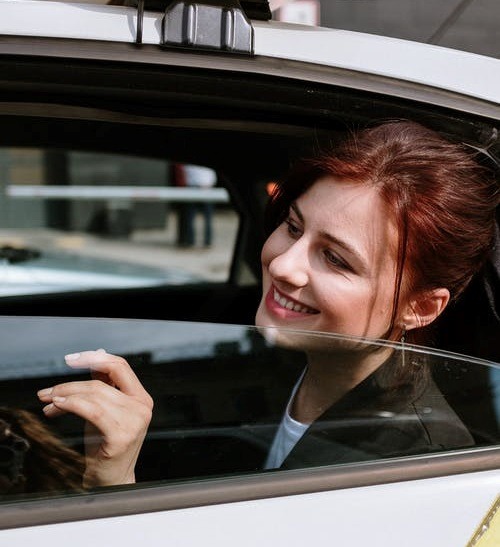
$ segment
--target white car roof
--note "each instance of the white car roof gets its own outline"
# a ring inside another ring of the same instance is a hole
[[[404,40],[348,31],[271,22],[254,21],[255,55],[311,63],[421,84],[500,104],[500,60],[472,53]],[[48,37],[111,41],[131,43],[135,42],[136,10],[129,7],[55,2],[35,0],[0,0],[0,35]],[[145,12],[142,43],[159,45],[160,41],[162,13]]]

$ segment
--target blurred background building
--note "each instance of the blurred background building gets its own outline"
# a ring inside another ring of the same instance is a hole
[[[308,24],[315,14],[319,12],[317,24],[327,27],[357,31],[429,43],[496,57],[500,57],[500,2],[495,0],[271,0],[271,5],[275,8],[276,18]]]

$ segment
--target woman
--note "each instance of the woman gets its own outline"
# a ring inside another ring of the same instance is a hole
[[[263,292],[255,323],[262,327],[280,327],[422,343],[428,334],[429,328],[450,302],[456,299],[485,261],[493,241],[495,209],[499,195],[488,175],[462,146],[451,144],[432,131],[412,122],[392,122],[356,133],[322,156],[300,163],[274,194],[269,205],[270,234],[262,250]],[[373,409],[372,401],[385,401],[383,408],[415,414],[412,423],[420,421],[419,410],[428,398],[442,397],[425,377],[424,368],[404,367],[388,346],[378,351],[366,351],[355,346],[336,348],[342,363],[336,366],[320,347],[305,347],[308,364],[296,386],[265,464],[266,468],[283,466],[310,438],[321,418],[343,408]],[[70,411],[79,415],[99,431],[98,442],[88,457],[86,478],[88,486],[134,482],[134,467],[151,415],[152,401],[124,360],[99,350],[66,357],[69,366],[90,367],[99,376],[95,381],[63,384],[39,392],[47,417]],[[445,432],[435,431],[435,442],[427,427],[411,427],[395,432],[378,427],[367,443],[349,446],[362,457],[375,453],[385,455],[384,448],[394,442],[403,453],[409,443],[416,451],[430,449],[435,445],[458,446],[472,442],[459,423],[448,443]],[[301,348],[299,336],[280,342]],[[306,461],[314,443],[309,445],[302,461]],[[451,413],[442,399],[441,408]],[[323,429],[315,440],[325,437]]]

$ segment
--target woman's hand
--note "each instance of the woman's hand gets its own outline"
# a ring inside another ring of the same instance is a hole
[[[135,482],[134,468],[152,415],[153,400],[145,390],[130,366],[123,358],[106,353],[102,348],[96,351],[87,351],[65,356],[66,363],[73,368],[90,368],[93,380],[69,382],[39,391],[38,396],[42,402],[47,403],[43,410],[46,416],[53,417],[69,412],[77,415],[86,420],[85,435],[86,468],[83,482],[85,487],[125,484]]]

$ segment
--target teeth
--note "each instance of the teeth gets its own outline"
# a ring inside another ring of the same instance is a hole
[[[284,297],[276,290],[274,290],[273,295],[274,300],[278,303],[284,308],[297,312],[302,313],[313,313],[313,311],[306,307],[292,301],[288,300]]]

